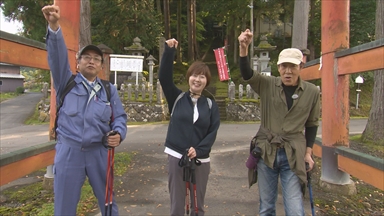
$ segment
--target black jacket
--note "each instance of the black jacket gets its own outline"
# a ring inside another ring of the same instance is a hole
[[[181,154],[183,154],[187,148],[194,147],[198,158],[208,158],[211,148],[215,141],[218,129],[220,125],[220,120],[218,107],[216,103],[212,100],[212,107],[210,108],[206,97],[202,96],[198,99],[197,104],[199,115],[197,121],[193,124],[193,104],[189,93],[185,93],[183,97],[178,100],[171,118],[168,129],[165,146]],[[159,73],[159,79],[167,101],[170,114],[177,97],[182,91],[176,87],[173,81],[173,60],[176,49],[168,47],[165,43],[165,49],[162,58]]]

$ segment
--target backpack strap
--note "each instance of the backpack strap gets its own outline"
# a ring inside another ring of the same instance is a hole
[[[174,110],[177,102],[179,102],[177,101],[181,99],[180,98],[184,96],[185,92],[181,92],[178,96],[175,101],[172,109],[171,116],[172,116]]]
[[[179,102],[177,101],[181,99],[180,98],[184,96],[185,92],[181,92],[178,96],[175,101],[172,109],[171,116],[172,116],[174,110],[177,102]],[[210,98],[206,97],[207,98],[207,102],[210,110],[212,107],[212,100]]]
[[[102,84],[106,92],[107,97],[107,101],[110,102],[111,100],[111,85],[109,81],[101,79]],[[114,118],[112,106],[112,103],[110,103],[111,108],[112,112],[112,117],[111,115],[110,123],[113,122]]]
[[[107,96],[108,103],[109,101],[110,103],[111,95],[111,89],[110,82],[106,80],[101,79],[102,84],[106,92]]]
[[[73,74],[72,75],[68,81],[63,91],[60,95],[59,100],[56,105],[57,105],[56,110],[56,114],[55,123],[54,127],[55,139],[57,138],[56,134],[56,130],[58,126],[58,117],[59,111],[61,108],[66,95],[67,95],[76,84],[76,82],[74,80],[76,76],[77,75]]]
[[[212,107],[212,100],[211,99],[207,97],[207,100],[209,107],[210,110]]]
[[[58,117],[59,111],[61,108],[63,104],[65,98],[68,93],[76,86],[76,82],[74,80],[76,76],[76,74],[73,74],[68,81],[63,91],[60,95],[59,100],[57,104],[56,111],[56,116],[54,128],[55,136],[55,140],[56,138],[56,130],[58,126]],[[111,98],[111,86],[109,81],[101,79],[101,82],[106,92],[108,102],[110,102]],[[114,120],[113,111],[112,109],[111,123]],[[110,106],[112,107],[111,103]]]

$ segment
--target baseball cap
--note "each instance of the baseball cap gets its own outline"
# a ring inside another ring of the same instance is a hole
[[[280,52],[277,64],[278,65],[282,63],[292,63],[298,65],[303,62],[303,55],[301,51],[299,49],[295,48],[288,48],[286,49],[285,49]]]
[[[81,54],[82,56],[84,52],[90,50],[94,51],[99,55],[102,57],[103,57],[103,51],[102,53],[101,49],[94,45],[89,45],[85,46],[81,49],[79,51],[77,57],[81,56]]]

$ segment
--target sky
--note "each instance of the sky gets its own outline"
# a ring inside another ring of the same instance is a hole
[[[17,29],[21,29],[22,27],[22,23],[18,22],[7,22],[4,16],[3,17],[3,12],[0,7],[0,30],[3,31],[14,34],[18,33],[20,31]]]

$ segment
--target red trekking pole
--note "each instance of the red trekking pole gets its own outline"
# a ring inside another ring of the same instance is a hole
[[[201,164],[201,163],[198,159],[194,158],[191,161],[188,156],[188,150],[190,149],[186,149],[186,150],[182,157],[179,161],[179,166],[183,168],[183,179],[186,183],[186,200],[185,198],[186,204],[186,214],[189,215],[190,208],[189,210],[190,183],[194,184],[193,185],[193,193],[190,194],[193,195],[194,206],[195,210],[195,216],[198,216],[197,194],[196,187],[196,181],[195,170],[196,166],[202,165]]]
[[[114,148],[109,148],[108,151],[108,160],[106,182],[105,204],[105,215],[107,216],[108,214],[108,209],[109,211],[109,216],[112,216],[113,189],[114,173],[113,175],[114,165]]]
[[[114,170],[114,147],[109,147],[106,141],[105,143],[108,150],[107,166],[106,183],[105,202],[105,216],[110,215],[108,216],[112,216],[113,193]],[[106,133],[106,140],[109,135],[114,135],[118,132],[114,131],[113,131]]]
[[[191,182],[193,185],[193,195],[195,211],[195,216],[198,216],[198,211],[197,198],[196,185],[196,181],[195,170],[197,163],[197,162],[196,158],[193,158],[191,162]]]

